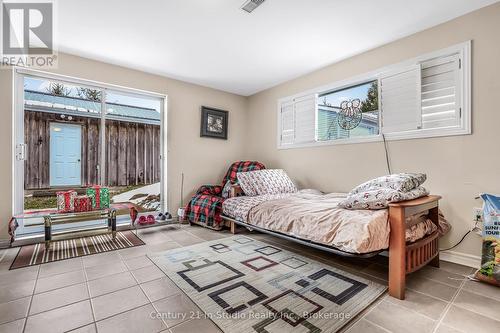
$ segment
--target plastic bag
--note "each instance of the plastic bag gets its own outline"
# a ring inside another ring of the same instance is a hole
[[[476,278],[483,281],[499,286],[500,286],[500,197],[488,194],[482,194],[481,197],[484,201],[483,214],[484,223],[483,228],[482,258],[481,263],[481,267],[476,274]]]

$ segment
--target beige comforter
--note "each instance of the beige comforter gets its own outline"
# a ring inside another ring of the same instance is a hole
[[[272,196],[240,197],[227,199],[223,205],[223,213],[240,221],[270,230],[327,245],[352,253],[365,253],[388,248],[390,228],[387,209],[377,210],[349,210],[338,207],[338,203],[345,198],[346,193],[338,193],[322,194],[318,191],[312,190],[303,190],[293,194]],[[414,241],[435,230],[434,225],[424,217],[418,221],[412,221],[408,228],[406,237],[408,241]]]
[[[388,210],[348,210],[338,207],[338,203],[345,198],[345,194],[334,193],[322,195],[311,193],[299,193],[286,198],[267,201],[249,210],[248,221],[253,225],[301,238],[306,238],[314,242],[330,245],[344,251],[359,253],[369,252],[387,248],[389,244]]]

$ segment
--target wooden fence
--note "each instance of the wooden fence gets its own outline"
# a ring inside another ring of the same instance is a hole
[[[106,136],[105,140],[106,154],[106,177],[105,186],[124,186],[156,183],[160,181],[160,125],[155,125],[112,120],[106,120]],[[27,146],[27,154],[25,163],[24,180],[25,189],[45,189],[50,187],[49,167],[50,163],[50,122],[62,122],[59,114],[26,110],[24,122],[25,128],[25,142]],[[64,123],[78,124],[82,126],[81,155],[81,173],[82,185],[98,183],[101,148],[100,131],[100,118],[76,117]]]

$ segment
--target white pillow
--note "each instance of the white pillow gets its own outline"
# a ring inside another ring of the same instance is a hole
[[[366,191],[379,189],[380,188],[385,188],[392,189],[398,191],[407,192],[412,190],[416,188],[424,183],[426,179],[426,175],[421,173],[398,173],[379,177],[368,181],[356,187],[349,193],[350,195],[355,194]]]
[[[347,198],[339,203],[339,206],[346,209],[371,209],[369,210],[383,209],[388,207],[389,203],[411,200],[428,195],[429,191],[420,185],[419,187],[407,192],[399,191],[388,188],[382,188],[370,190],[354,194],[350,194]]]
[[[254,171],[238,173],[237,174],[238,181],[244,193],[248,196],[252,196],[269,194],[293,193],[297,192],[297,188],[283,169],[264,169]]]

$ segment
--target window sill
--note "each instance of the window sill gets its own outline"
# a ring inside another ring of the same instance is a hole
[[[457,136],[462,135],[468,135],[472,134],[470,128],[454,127],[448,127],[450,128],[428,129],[424,129],[394,133],[385,133],[385,137],[386,141],[394,141],[414,139],[421,139],[437,137]],[[355,138],[324,141],[309,142],[287,145],[280,145],[278,142],[277,150],[285,150],[299,148],[307,148],[331,146],[338,145],[355,144],[375,142],[380,142],[384,140],[381,134],[367,137],[359,137]]]
[[[317,147],[329,146],[336,145],[355,144],[371,142],[377,142],[382,140],[382,135],[374,135],[374,136],[343,139],[324,141],[307,142],[288,145],[280,145],[278,142],[278,149],[282,150],[298,148]]]

